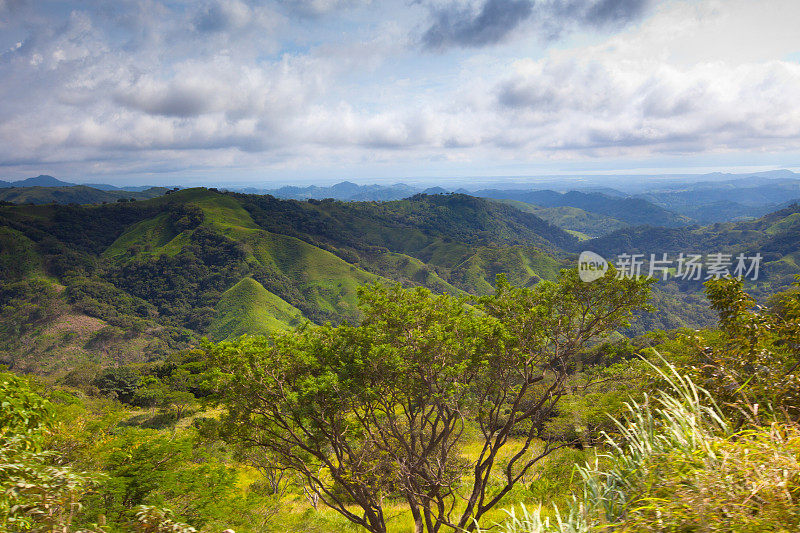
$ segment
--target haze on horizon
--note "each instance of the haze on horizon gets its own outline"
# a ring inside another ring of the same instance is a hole
[[[700,173],[800,167],[800,4],[792,0],[669,0],[661,2],[650,0],[322,0],[173,2],[153,0],[113,2],[0,0],[0,179],[15,180],[46,173],[67,181],[121,184],[332,183],[336,181],[438,183],[447,176],[466,181],[469,177]]]

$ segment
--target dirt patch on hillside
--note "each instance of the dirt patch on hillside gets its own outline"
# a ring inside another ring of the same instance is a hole
[[[45,334],[56,334],[67,331],[73,331],[81,335],[91,334],[96,332],[106,326],[105,322],[99,319],[85,315],[73,314],[67,314],[60,317],[47,327]]]

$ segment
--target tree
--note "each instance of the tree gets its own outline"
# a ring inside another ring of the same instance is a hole
[[[0,373],[0,528],[4,531],[69,531],[83,495],[96,480],[91,475],[60,464],[59,457],[54,453],[45,449],[45,440],[52,428],[54,421],[52,405],[32,390],[26,380],[8,373]]]
[[[227,411],[228,435],[242,443],[273,455],[284,466],[299,473],[325,504],[370,531],[385,533],[384,499],[405,499],[414,518],[416,531],[434,533],[445,527],[468,530],[503,498],[534,464],[565,443],[545,442],[543,449],[532,452],[536,439],[546,438],[542,429],[566,390],[566,384],[586,345],[628,324],[633,310],[646,304],[649,282],[615,278],[613,270],[605,277],[590,284],[579,281],[576,271],[563,271],[558,283],[543,282],[531,289],[514,288],[499,276],[496,294],[473,302],[447,295],[432,295],[427,289],[371,286],[359,292],[364,319],[359,326],[311,327],[269,338],[248,338],[207,348],[224,373],[220,389]],[[481,450],[476,458],[466,459],[462,451],[472,427],[481,435]],[[361,508],[361,514],[352,511],[352,503]]]
[[[113,367],[105,369],[100,376],[95,379],[93,383],[103,394],[115,398],[124,403],[129,403],[133,401],[139,387],[140,377],[139,373],[126,365],[121,367]]]
[[[729,278],[717,280],[711,280],[706,283],[706,294],[713,308],[719,315],[719,331],[700,332],[690,337],[681,339],[673,353],[691,353],[686,368],[700,384],[711,392],[728,414],[742,422],[741,413],[773,408],[795,421],[800,413],[800,281],[789,290],[771,298],[771,306],[757,305],[755,299],[744,291],[740,280]]]

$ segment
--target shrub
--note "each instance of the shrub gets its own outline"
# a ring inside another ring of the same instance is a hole
[[[577,469],[584,482],[582,498],[574,498],[563,517],[556,509],[553,517],[544,516],[541,509],[512,511],[502,528],[504,532],[573,533],[601,530],[725,532],[797,531],[800,526],[800,510],[796,504],[800,492],[800,428],[794,425],[778,423],[735,432],[710,395],[670,367],[669,372],[660,372],[670,391],[638,403],[630,403],[627,417],[618,423],[619,436],[607,438],[608,454],[600,455],[595,463]]]
[[[129,367],[113,367],[105,370],[95,379],[93,384],[105,395],[115,398],[124,403],[130,403],[133,399],[139,386],[140,379],[140,375]]]
[[[8,373],[0,373],[0,531],[68,531],[83,495],[95,481],[91,475],[60,464],[57,455],[45,449],[44,443],[51,432],[54,421],[52,405],[33,391],[27,381]]]

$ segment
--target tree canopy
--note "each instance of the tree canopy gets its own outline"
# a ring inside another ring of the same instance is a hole
[[[227,412],[228,436],[278,459],[282,465],[297,472],[322,501],[355,523],[373,532],[386,532],[384,499],[391,497],[406,500],[418,531],[438,532],[443,526],[468,530],[503,498],[534,464],[567,443],[548,440],[542,428],[567,390],[568,377],[581,363],[581,355],[587,347],[628,324],[635,310],[647,305],[649,281],[617,278],[613,271],[589,285],[580,281],[575,270],[564,270],[558,282],[543,282],[532,288],[513,287],[499,276],[496,294],[471,301],[448,295],[435,295],[425,289],[372,285],[360,291],[360,306],[365,319],[358,325],[308,327],[266,338],[248,338],[206,347],[221,370],[220,389]],[[466,434],[480,434],[481,450],[475,460],[467,460],[462,452]]]

